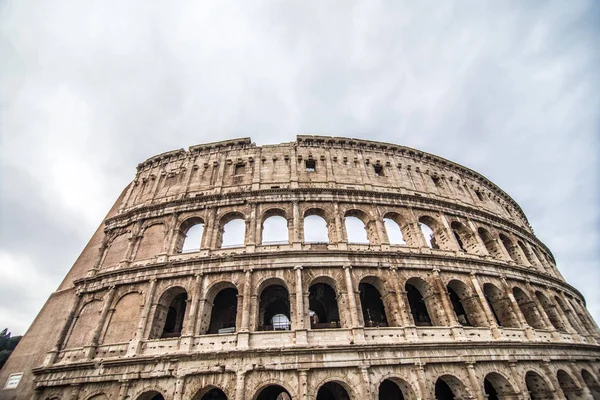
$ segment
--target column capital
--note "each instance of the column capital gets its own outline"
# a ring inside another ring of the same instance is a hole
[[[352,269],[352,265],[343,265],[343,269],[346,270],[350,270]]]
[[[303,266],[299,265],[295,266],[292,268],[297,271],[301,271],[303,268]]]

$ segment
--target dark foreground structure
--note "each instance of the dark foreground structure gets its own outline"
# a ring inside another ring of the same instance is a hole
[[[506,193],[478,173],[442,158],[398,145],[336,137],[298,136],[296,142],[256,147],[249,138],[200,145],[155,156],[138,165],[135,179],[127,186],[62,283],[50,298],[0,373],[0,399],[82,400],[210,400],[517,399],[600,399],[600,334],[578,291],[562,279],[549,249],[535,237],[522,210]]]

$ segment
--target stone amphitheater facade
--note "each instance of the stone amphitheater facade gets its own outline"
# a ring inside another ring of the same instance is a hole
[[[256,147],[248,138],[199,145],[155,156],[138,165],[135,179],[127,186],[63,282],[44,307],[0,374],[0,399],[236,400],[457,399],[600,399],[600,333],[579,292],[562,279],[550,250],[536,238],[520,206],[496,185],[474,171],[434,155],[398,145],[338,137],[298,136],[296,142]],[[274,240],[266,240],[269,220],[281,224]],[[238,243],[227,245],[227,235],[242,235]],[[189,244],[192,230],[198,234],[196,243]],[[357,232],[348,228],[349,222],[362,226]],[[320,230],[320,240],[308,239]]]

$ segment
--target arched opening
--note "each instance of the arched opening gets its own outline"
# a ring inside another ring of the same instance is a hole
[[[566,328],[556,309],[556,307],[542,292],[538,291],[535,294],[537,299],[542,306],[543,309],[552,325],[555,329],[560,331],[567,332]]]
[[[594,400],[600,400],[600,386],[596,379],[594,378],[590,372],[585,369],[584,368],[581,372],[582,377],[586,385],[590,391]]]
[[[585,399],[582,390],[576,384],[573,378],[567,372],[563,370],[559,370],[557,373],[557,380],[559,384],[560,388],[565,396],[568,400],[581,399]]]
[[[503,234],[499,234],[499,238],[503,246],[507,252],[513,262],[517,263],[521,262],[520,256],[518,253],[517,249],[514,244],[507,236]]]
[[[317,283],[310,286],[309,291],[309,304],[311,328],[312,329],[340,328],[340,319],[335,290],[329,285],[325,283]]]
[[[235,288],[226,288],[219,291],[215,297],[213,302],[210,322],[207,334],[213,334],[232,333],[236,331],[236,322],[238,302],[238,290]]]
[[[202,246],[202,240],[204,232],[204,221],[198,217],[194,217],[188,219],[182,223],[177,234],[176,245],[176,251],[184,253],[191,252],[195,252],[200,250]]]
[[[517,240],[517,244],[531,266],[534,266],[538,264],[537,260],[536,260],[534,255],[526,246],[523,242]]]
[[[519,322],[511,307],[509,298],[501,290],[491,283],[485,283],[483,289],[485,298],[499,326],[510,328],[519,328],[520,326]]]
[[[435,387],[435,400],[447,400],[462,399],[466,392],[464,384],[460,380],[455,377],[451,375],[443,375],[436,380]]]
[[[288,222],[284,215],[271,215],[264,220],[262,227],[262,231],[261,244],[266,245],[285,244],[289,243],[289,237]]]
[[[412,317],[416,326],[432,326],[433,322],[430,314],[428,305],[423,297],[429,290],[429,285],[420,278],[410,278],[405,285],[406,293]]]
[[[480,227],[478,229],[478,233],[485,246],[487,251],[489,255],[497,259],[503,259],[501,250],[491,234],[485,229]]]
[[[419,225],[424,238],[426,243],[429,248],[435,249],[439,249],[439,245],[436,241],[436,239],[433,228],[435,222],[432,218],[428,217],[420,217],[419,220]]]
[[[324,212],[318,208],[306,211],[304,218],[303,225],[304,243],[328,243],[330,242],[328,226],[326,219],[324,217]]]
[[[453,232],[455,238],[460,250],[465,252],[474,253],[478,253],[477,241],[473,237],[473,232],[463,224],[457,221],[453,221],[451,224],[451,228]]]
[[[255,396],[256,400],[291,400],[292,398],[287,390],[281,386],[277,385],[271,385],[261,389],[256,397]]]
[[[523,290],[517,287],[513,288],[513,294],[518,305],[527,322],[527,324],[536,329],[544,329],[545,326],[542,320],[537,311],[535,303],[531,300]]]
[[[221,223],[220,237],[221,239],[218,247],[223,248],[237,247],[244,246],[245,242],[245,221],[242,215],[238,213],[231,213],[222,218]]]
[[[490,372],[484,379],[484,391],[487,396],[487,400],[505,400],[512,399],[516,397],[516,392],[510,383],[505,377],[500,374],[495,372]]]
[[[154,339],[159,338],[169,338],[181,336],[187,301],[187,292],[182,287],[175,287],[166,291],[161,297],[156,307],[155,315],[150,338]]]
[[[409,385],[404,381],[400,379],[393,378],[383,380],[379,386],[378,395],[378,400],[398,400],[411,399],[415,397]]]
[[[448,291],[458,322],[464,326],[470,326],[481,327],[488,326],[487,320],[478,298],[477,296],[473,295],[471,289],[462,281],[454,279],[449,282],[447,286]]]
[[[384,327],[388,326],[388,322],[386,316],[385,308],[379,290],[370,283],[362,282],[359,285],[360,298],[363,316],[364,326],[367,327]]]
[[[365,244],[369,243],[366,227],[362,220],[355,216],[345,216],[345,224],[347,236],[348,243]]]
[[[389,218],[384,218],[384,223],[385,231],[387,235],[389,244],[392,245],[405,245],[406,243],[404,236],[400,227],[398,223],[393,220]]]
[[[273,284],[266,287],[260,294],[259,315],[259,322],[260,320],[259,330],[263,331],[270,330],[290,330],[291,326],[290,317],[291,319],[290,308],[289,292],[283,285]]]
[[[200,390],[193,398],[193,400],[227,400],[226,394],[219,388],[214,387],[210,387]]]
[[[530,396],[531,400],[540,400],[553,399],[555,398],[547,382],[537,372],[531,371],[527,371],[525,378],[526,386]]]
[[[138,400],[165,400],[162,394],[156,391],[149,391],[151,392],[146,392],[141,395],[136,399]]]
[[[564,315],[573,329],[578,333],[582,335],[583,331],[581,327],[574,317],[572,312],[568,309],[562,299],[557,295],[554,298],[562,315]]]
[[[347,391],[343,386],[338,383],[334,382],[327,382],[319,388],[317,393],[316,400],[350,400],[350,397]]]

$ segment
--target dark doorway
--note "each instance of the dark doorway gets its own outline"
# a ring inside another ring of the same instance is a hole
[[[405,288],[406,290],[411,313],[416,326],[432,326],[431,320],[424,300],[422,295],[420,291],[414,286],[410,284],[406,284]]]
[[[162,338],[177,337],[181,335],[187,300],[187,293],[183,292],[174,297],[169,306],[164,328],[161,336]]]
[[[321,386],[317,394],[316,400],[351,400],[347,392],[344,387],[337,383],[333,382],[329,382]]]
[[[384,305],[379,291],[372,285],[368,283],[360,283],[359,287],[361,304],[362,308],[364,323],[364,327],[384,327],[388,326]]]
[[[379,400],[404,400],[404,396],[400,388],[397,384],[390,380],[386,379],[380,384],[379,389]]]
[[[311,312],[310,318],[311,320],[311,329],[336,328],[340,327],[339,319],[339,314],[335,291],[333,289],[330,285],[323,283],[316,283],[311,286],[309,290],[309,308]]]
[[[213,304],[209,328],[207,333],[211,334],[222,333],[233,333],[236,329],[236,322],[238,301],[237,297],[239,292],[234,288],[225,288],[216,295]]]
[[[259,394],[256,399],[259,400],[291,400],[290,394],[282,387],[278,385],[271,385],[261,390]]]
[[[454,400],[455,396],[452,390],[446,382],[442,379],[438,379],[436,382],[435,387],[435,399],[438,400]]]

